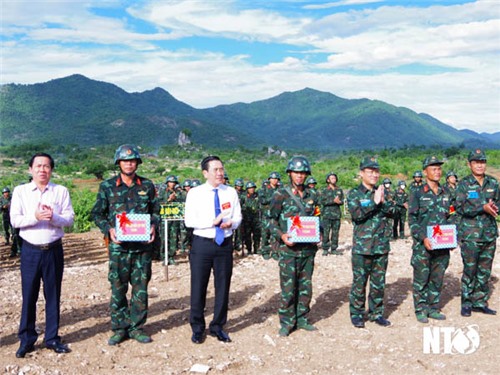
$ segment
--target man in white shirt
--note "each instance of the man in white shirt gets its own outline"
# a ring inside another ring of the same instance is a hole
[[[185,226],[193,229],[193,240],[190,255],[191,283],[191,301],[190,322],[193,334],[191,339],[193,343],[199,344],[203,342],[206,325],[204,315],[207,288],[212,268],[214,272],[215,295],[214,317],[209,326],[210,335],[214,336],[221,342],[231,342],[230,336],[222,329],[227,320],[227,315],[230,284],[232,274],[233,258],[232,232],[237,229],[242,220],[239,199],[235,189],[224,184],[224,167],[222,161],[216,156],[208,156],[202,160],[201,167],[206,183],[190,190],[186,197],[185,210]]]
[[[16,358],[24,358],[27,353],[34,351],[34,345],[39,335],[35,329],[36,307],[41,279],[43,283],[45,302],[46,327],[44,340],[47,348],[53,350],[57,353],[67,353],[71,351],[67,345],[61,343],[61,339],[58,334],[60,315],[60,308],[61,288],[64,265],[64,257],[62,243],[64,232],[63,228],[73,224],[74,214],[68,190],[64,186],[53,184],[50,180],[54,166],[54,159],[46,153],[36,153],[29,162],[29,171],[33,178],[31,183],[18,186],[14,190],[11,206],[10,214],[12,226],[20,229],[20,235],[22,239],[21,266],[22,294],[23,298],[21,318],[18,336],[20,340],[20,346],[16,354]]]

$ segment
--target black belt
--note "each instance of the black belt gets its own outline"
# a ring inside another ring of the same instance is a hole
[[[216,243],[215,240],[215,238],[211,238],[195,235],[193,236],[196,237],[202,240],[211,242]],[[231,239],[231,236],[227,236],[229,237],[225,237],[223,243],[219,246],[221,246],[227,243],[225,242]]]
[[[62,245],[62,239],[59,239],[57,240],[47,244],[42,244],[36,245],[38,244],[33,244],[25,240],[22,241],[25,242],[30,246],[37,249],[42,250],[48,250],[52,248],[57,246]]]

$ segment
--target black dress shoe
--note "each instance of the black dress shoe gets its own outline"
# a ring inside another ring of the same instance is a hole
[[[70,353],[71,351],[71,349],[66,345],[58,341],[57,341],[50,344],[46,344],[46,348],[52,350],[57,353],[60,354]]]
[[[16,352],[16,358],[24,358],[26,354],[34,351],[35,350],[34,345],[30,345],[24,346],[22,344]]]
[[[363,318],[359,317],[353,317],[352,316],[351,321],[354,327],[359,328],[364,328],[365,326],[365,324]]]
[[[495,315],[497,314],[496,310],[493,310],[486,306],[484,307],[472,307],[472,311],[476,312],[480,312],[489,315]]]
[[[222,330],[214,331],[210,331],[210,335],[215,337],[220,341],[225,342],[227,343],[232,341],[227,333],[225,332],[221,329]]]
[[[203,333],[193,333],[191,339],[192,342],[196,344],[200,344],[204,342],[204,337]]]
[[[391,325],[391,323],[390,321],[386,319],[381,316],[374,320],[374,322],[380,326],[385,327],[387,327]]]
[[[470,317],[471,315],[471,310],[472,310],[470,306],[463,306],[461,309],[461,315],[465,317]]]

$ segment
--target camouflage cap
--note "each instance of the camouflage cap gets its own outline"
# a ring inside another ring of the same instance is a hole
[[[315,178],[311,176],[306,180],[306,184],[317,184],[317,182]]]
[[[421,171],[415,171],[413,175],[413,178],[418,178],[418,177],[422,178],[423,176]]]
[[[384,184],[391,184],[392,186],[392,181],[388,178],[384,178],[383,183]]]
[[[10,194],[10,189],[8,187],[4,187],[2,191],[2,193],[4,193],[9,192]]]
[[[378,169],[380,169],[380,166],[376,157],[370,156],[366,156],[368,157],[363,158],[360,163],[360,170],[363,170],[367,168]]]
[[[457,174],[453,171],[448,171],[446,175],[446,179],[447,179],[452,176],[454,176],[457,180],[458,178]]]
[[[487,161],[486,155],[484,151],[481,149],[478,149],[471,151],[468,156],[468,161]]]
[[[444,161],[440,160],[435,156],[429,156],[424,159],[422,168],[425,169],[429,166],[434,165],[440,165],[444,164]]]
[[[255,188],[256,188],[256,184],[252,181],[251,181],[247,182],[247,183],[245,187],[246,189]]]

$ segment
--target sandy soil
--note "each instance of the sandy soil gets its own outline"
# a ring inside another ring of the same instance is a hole
[[[476,313],[469,318],[460,317],[460,295],[461,259],[458,251],[453,252],[451,263],[446,275],[442,301],[447,321],[431,321],[427,326],[417,322],[414,316],[411,295],[412,270],[410,264],[411,244],[409,240],[393,241],[387,278],[386,299],[386,314],[393,324],[387,329],[368,322],[365,329],[356,329],[349,323],[348,296],[351,281],[350,252],[352,229],[346,222],[342,227],[341,240],[345,255],[324,257],[318,252],[313,282],[314,296],[310,319],[320,329],[315,332],[298,331],[286,338],[279,338],[277,312],[279,297],[278,270],[277,262],[256,256],[236,258],[231,293],[229,319],[226,328],[234,342],[224,344],[209,336],[203,345],[191,344],[189,323],[189,269],[186,257],[179,257],[179,265],[169,267],[167,282],[165,266],[158,262],[153,265],[153,276],[150,286],[150,314],[145,330],[152,335],[154,343],[142,344],[129,340],[114,348],[107,345],[110,329],[108,304],[110,291],[107,276],[106,252],[98,232],[67,235],[64,240],[66,263],[63,285],[61,335],[72,350],[71,354],[59,355],[44,348],[42,341],[44,325],[44,305],[42,293],[39,300],[38,327],[41,333],[35,352],[22,359],[14,358],[18,345],[17,333],[21,302],[19,259],[10,259],[8,246],[0,246],[0,371],[9,374],[103,374],[116,373],[139,374],[189,374],[195,364],[207,366],[209,374],[335,374],[339,373],[362,374],[419,374],[424,373],[447,374],[497,374],[500,342],[500,318]],[[463,332],[479,331],[480,346],[470,354],[461,354],[470,342],[452,342],[452,354],[447,354],[444,346],[451,341],[444,336],[447,329],[455,340]],[[441,345],[437,353],[424,354],[424,327],[444,328],[437,342]],[[498,286],[500,262],[497,256],[493,267],[491,307],[500,309],[500,294]],[[213,289],[210,285],[207,312],[207,322],[213,307]]]

